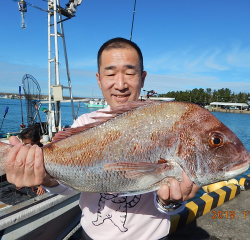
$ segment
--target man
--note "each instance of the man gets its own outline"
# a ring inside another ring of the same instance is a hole
[[[81,193],[79,204],[83,212],[82,216],[81,223],[85,232],[85,239],[137,239],[135,240],[144,239],[165,239],[168,234],[170,226],[168,211],[163,206],[169,206],[170,201],[183,201],[194,196],[198,189],[183,171],[183,181],[179,184],[177,180],[170,178],[170,189],[167,185],[163,185],[157,192],[157,199],[153,193],[139,194],[135,196],[119,197],[118,194],[104,193]],[[119,105],[138,100],[142,88],[147,74],[143,69],[143,60],[141,52],[138,46],[132,42],[122,38],[116,38],[110,40],[103,44],[98,53],[98,72],[96,75],[99,86],[105,99],[110,106],[103,110],[107,111]],[[43,184],[51,193],[70,194],[75,191],[59,183],[50,177],[44,170],[42,151],[38,148],[17,144],[8,155],[5,165],[8,181],[20,186],[31,186],[35,184]],[[72,127],[81,126],[96,121],[90,117],[103,116],[107,115],[99,111],[91,113],[80,116],[75,122]],[[16,139],[11,139],[11,144],[16,144]]]

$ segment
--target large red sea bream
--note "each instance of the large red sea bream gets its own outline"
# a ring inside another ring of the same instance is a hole
[[[128,105],[122,106],[107,114],[107,118],[97,119],[98,123],[58,133],[53,142],[43,147],[45,167],[48,173],[55,178],[78,190],[86,192],[118,192],[124,194],[142,193],[159,189],[162,184],[168,184],[169,176],[181,181],[183,169],[194,183],[201,186],[215,182],[232,178],[245,172],[249,168],[250,155],[236,135],[207,110],[194,104],[177,102],[133,102]],[[1,142],[0,147],[0,169],[4,171],[3,162],[11,146]]]

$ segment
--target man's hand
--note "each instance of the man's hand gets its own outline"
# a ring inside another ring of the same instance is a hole
[[[41,185],[41,184],[45,186],[50,187],[58,185],[57,181],[51,178],[44,168],[44,163],[42,149],[36,145],[30,146],[32,145],[27,145],[23,146],[23,144],[15,137],[11,137],[9,141],[11,145],[15,145],[9,152],[5,161],[5,166],[6,174],[8,182],[15,184],[18,187],[25,187],[25,186],[29,187],[37,185]]]
[[[185,172],[183,170],[182,175],[183,175],[183,179],[181,183],[180,183],[175,179],[171,178],[170,180],[169,178],[170,187],[167,185],[162,185],[160,189],[156,192],[159,198],[159,200],[164,204],[162,205],[167,205],[171,202],[181,202],[189,199],[195,196],[195,195],[200,188],[192,182]]]

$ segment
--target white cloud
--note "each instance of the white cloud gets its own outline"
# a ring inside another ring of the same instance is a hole
[[[205,63],[207,67],[213,69],[221,71],[229,69],[228,68],[228,67],[221,66],[218,62],[218,59],[217,61],[216,57],[220,58],[222,56],[218,55],[221,53],[221,50],[216,50],[215,52],[210,55],[207,59]],[[225,58],[224,56],[223,58]]]
[[[250,47],[244,48],[244,49],[239,46],[240,45],[235,45],[232,50],[228,52],[227,57],[227,62],[232,66],[242,68],[250,68]]]
[[[183,72],[200,73],[204,72],[219,71],[221,72],[226,71],[237,71],[240,69],[244,69],[250,71],[250,47],[243,48],[240,44],[235,44],[230,47],[221,46],[223,47],[211,47],[208,49],[200,49],[193,47],[187,47],[187,49],[175,49],[174,51],[170,50],[166,52],[161,53],[159,56],[151,57],[150,60],[145,59],[145,69],[154,74],[161,74]]]
[[[200,54],[201,55],[189,57],[189,59],[186,59],[184,63],[184,69],[187,71],[193,71],[193,69],[195,69],[203,63],[206,56],[209,54],[208,51],[206,51]]]

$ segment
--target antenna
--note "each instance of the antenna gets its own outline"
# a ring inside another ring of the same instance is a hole
[[[135,13],[136,5],[136,0],[135,0],[134,5],[134,9],[133,13],[132,24],[130,38],[130,42],[132,39],[133,28],[134,20]]]
[[[0,128],[0,132],[3,124],[3,122],[4,120],[7,113],[8,113],[9,107],[7,106],[5,110],[5,114],[4,114],[2,122]]]
[[[21,13],[21,26],[23,30],[26,28],[25,18],[25,14],[27,11],[27,5],[25,1],[26,0],[21,0],[18,2],[19,10]]]

